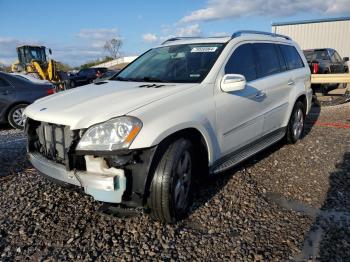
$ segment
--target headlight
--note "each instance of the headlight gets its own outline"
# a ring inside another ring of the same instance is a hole
[[[110,151],[120,149],[128,148],[141,129],[142,127],[142,122],[138,119],[134,117],[127,116],[123,116],[108,121],[91,127],[86,131],[77,146],[77,150],[105,151]]]

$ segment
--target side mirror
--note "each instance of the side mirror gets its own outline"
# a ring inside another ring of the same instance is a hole
[[[349,61],[349,57],[345,57],[343,58],[344,62],[348,62]]]
[[[246,80],[244,76],[243,75],[235,74],[225,74],[221,81],[221,90],[225,92],[230,92],[239,91],[244,89],[246,85]]]
[[[49,53],[51,56],[52,52],[52,51],[49,47]]]

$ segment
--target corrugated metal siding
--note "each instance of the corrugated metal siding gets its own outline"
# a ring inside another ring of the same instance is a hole
[[[299,44],[302,49],[325,48],[333,48],[337,50],[342,57],[346,56],[350,56],[350,20],[346,21],[322,22],[318,23],[302,24],[291,25],[275,26],[272,27],[272,32],[289,36],[295,41]]]

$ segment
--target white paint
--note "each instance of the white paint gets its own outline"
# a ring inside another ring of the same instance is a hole
[[[296,43],[286,39],[262,35],[248,34],[232,39],[225,37],[221,38],[185,39],[166,43],[167,46],[180,44],[217,43],[229,41],[206,77],[201,83],[188,84],[166,83],[160,88],[147,88],[139,86],[152,83],[144,83],[116,81],[109,81],[105,84],[99,85],[89,85],[60,93],[41,99],[26,108],[25,115],[35,120],[67,125],[72,129],[86,128],[119,116],[128,115],[139,118],[143,122],[143,127],[131,145],[130,149],[146,148],[156,145],[173,133],[188,128],[193,128],[199,131],[203,136],[209,152],[209,165],[230,152],[253,141],[270,132],[282,127],[286,127],[296,100],[301,95],[306,95],[308,101],[307,108],[307,113],[311,106],[312,91],[310,87],[310,71],[307,65],[307,61]],[[254,43],[261,42],[282,43],[296,47],[306,66],[300,69],[285,72],[251,81],[244,90],[230,93],[223,92],[220,87],[221,81],[225,74],[224,68],[229,58],[236,48],[243,43]],[[255,99],[259,92],[267,94],[264,99]],[[286,84],[291,80],[295,83],[292,87]],[[46,107],[46,111],[39,111]]]

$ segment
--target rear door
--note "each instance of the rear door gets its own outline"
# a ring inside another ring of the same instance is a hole
[[[288,99],[290,91],[288,83],[291,79],[290,74],[286,70],[286,65],[279,50],[277,45],[273,43],[254,43],[254,50],[256,54],[258,65],[258,84],[260,89],[264,92],[266,96],[261,113],[264,113],[264,123],[262,131],[262,136],[276,130],[282,126],[283,120],[288,108]]]
[[[3,77],[0,77],[0,118],[4,118],[5,111],[8,107],[14,100],[15,99],[15,95],[13,87],[10,82]]]

